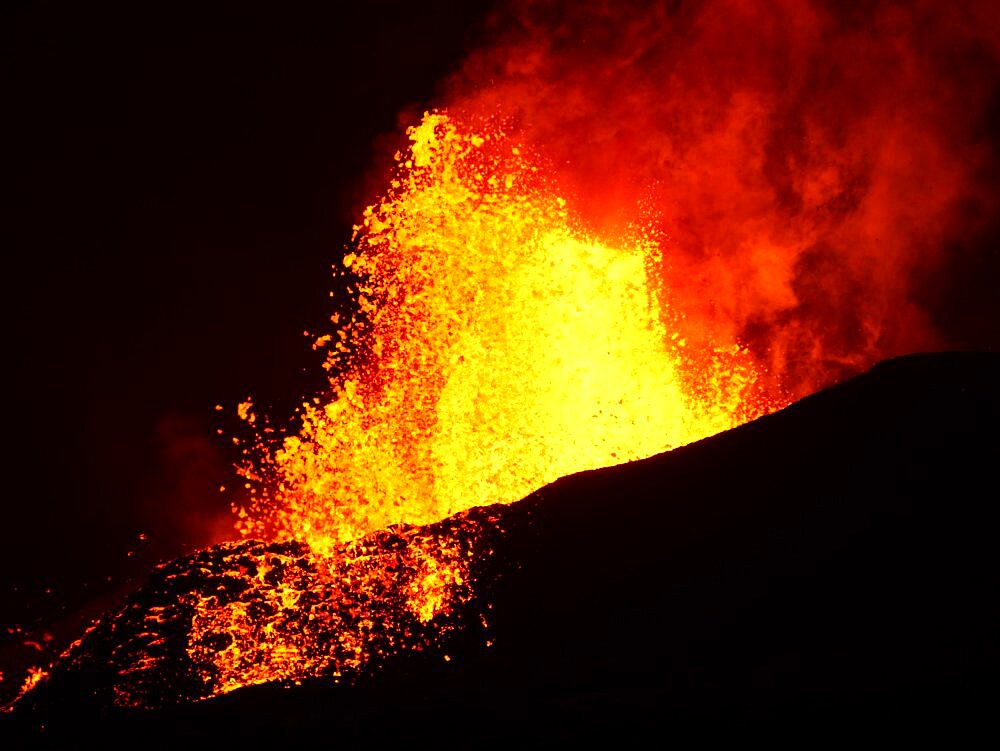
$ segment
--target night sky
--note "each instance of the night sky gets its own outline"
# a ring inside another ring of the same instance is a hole
[[[3,10],[4,174],[3,231],[6,395],[0,627],[44,625],[90,602],[117,596],[141,580],[152,564],[215,541],[231,522],[221,484],[238,485],[232,466],[239,456],[229,442],[233,405],[250,395],[281,422],[302,398],[323,387],[324,374],[302,331],[321,328],[330,312],[331,265],[339,260],[358,212],[378,191],[404,127],[434,102],[439,82],[457,67],[482,30],[483,2],[326,3],[305,12],[272,3],[12,3]]]

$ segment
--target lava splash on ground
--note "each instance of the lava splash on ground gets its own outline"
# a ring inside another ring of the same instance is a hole
[[[68,649],[51,671],[22,694],[18,702],[31,704],[49,692],[67,692],[98,707],[147,708],[201,700],[247,686],[265,682],[294,683],[313,678],[350,682],[362,672],[372,673],[403,653],[423,653],[445,660],[449,634],[455,630],[486,632],[487,607],[474,597],[474,587],[490,556],[499,529],[495,512],[483,507],[425,527],[399,525],[344,544],[327,555],[318,555],[304,543],[293,541],[270,543],[253,540],[220,544],[159,567],[118,612],[109,613]],[[77,680],[86,682],[73,691]]]

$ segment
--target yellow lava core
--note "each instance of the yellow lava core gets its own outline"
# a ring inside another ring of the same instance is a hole
[[[359,312],[315,345],[330,347],[331,394],[303,406],[301,431],[243,473],[263,490],[237,524],[242,534],[299,539],[323,555],[341,543],[398,523],[426,524],[477,505],[513,502],[563,475],[649,456],[725,430],[769,410],[754,387],[756,375],[748,354],[729,341],[710,351],[690,352],[676,332],[668,329],[673,314],[663,309],[656,273],[663,250],[641,230],[628,242],[610,245],[585,232],[546,176],[542,163],[494,123],[468,129],[445,113],[436,111],[408,130],[410,149],[396,155],[398,166],[386,196],[366,210],[344,262]],[[424,585],[431,592],[442,575],[431,567]]]

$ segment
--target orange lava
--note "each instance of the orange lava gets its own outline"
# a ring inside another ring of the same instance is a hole
[[[344,264],[354,284],[359,313],[317,344],[334,343],[327,365],[332,375],[330,397],[304,404],[301,432],[243,472],[262,489],[257,503],[241,512],[240,532],[301,540],[322,554],[342,542],[397,523],[426,524],[478,505],[513,502],[563,475],[645,457],[733,427],[771,407],[754,388],[756,370],[735,341],[719,342],[713,348],[690,348],[670,326],[676,314],[660,309],[661,292],[650,272],[664,251],[642,227],[612,245],[586,232],[574,218],[568,202],[549,184],[542,160],[527,152],[495,122],[479,122],[473,128],[437,111],[409,130],[410,149],[397,155],[398,168],[386,197],[366,210]],[[239,416],[252,423],[255,414],[244,403]]]

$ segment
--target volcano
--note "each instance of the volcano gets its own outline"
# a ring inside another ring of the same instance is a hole
[[[425,740],[476,742],[562,742],[601,738],[616,742],[684,728],[752,728],[854,733],[874,723],[897,735],[921,735],[932,727],[953,734],[989,729],[1000,659],[992,594],[997,589],[996,474],[1000,450],[1000,354],[951,353],[903,356],[736,429],[648,459],[567,476],[512,504],[472,509],[423,527],[401,524],[342,547],[325,569],[304,544],[246,541],[215,546],[160,567],[120,610],[104,616],[4,718],[6,729],[53,741],[82,738],[294,741],[316,733],[339,742]],[[242,612],[263,642],[275,633],[303,634],[320,622],[329,631],[312,635],[310,661],[293,655],[283,679],[220,692],[215,656],[232,648],[221,629],[198,627],[197,603],[208,597],[244,604]],[[425,550],[449,550],[469,563],[448,619],[411,607],[428,581]],[[351,620],[355,589],[386,617],[370,628]],[[281,608],[279,599],[293,589],[296,607]],[[337,618],[316,618],[324,608]]]

